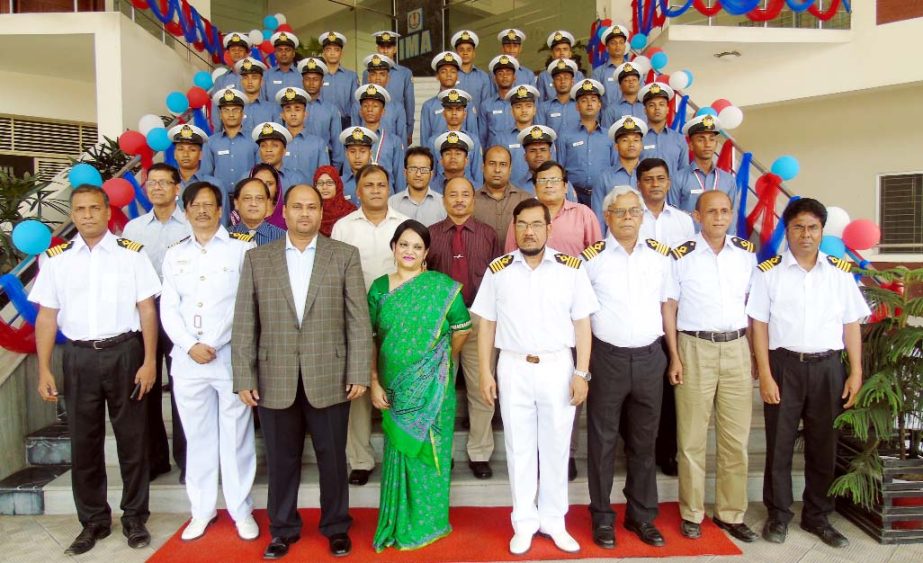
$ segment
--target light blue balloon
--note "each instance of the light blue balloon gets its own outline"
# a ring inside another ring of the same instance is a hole
[[[696,112],[695,117],[699,117],[705,115],[709,115],[717,117],[717,113],[712,107],[706,106],[702,107]]]
[[[173,91],[166,96],[166,105],[169,111],[175,114],[181,114],[189,109],[189,103],[185,94],[178,91]]]
[[[798,174],[800,170],[800,166],[796,158],[790,155],[786,155],[780,157],[774,161],[771,167],[771,172],[779,176],[785,181],[789,181],[795,178]]]
[[[686,87],[687,88],[691,87],[694,81],[694,76],[692,72],[688,70],[683,70],[682,72],[686,73],[688,77],[688,83]]]
[[[263,18],[263,23],[264,27],[270,30],[274,30],[280,25],[278,20],[274,15],[269,15]]]
[[[194,76],[193,81],[194,85],[202,88],[208,91],[213,85],[213,81],[212,77],[210,73],[206,71],[198,71]]]
[[[845,244],[841,238],[833,235],[824,235],[820,245],[820,251],[828,255],[838,258],[842,258],[846,252],[846,248]]]
[[[146,138],[148,146],[153,150],[158,152],[166,150],[172,144],[167,131],[165,128],[154,128],[147,134]]]
[[[22,253],[30,256],[40,254],[49,248],[52,238],[51,230],[42,222],[35,220],[26,220],[19,223],[13,228],[12,235],[12,240],[15,247]]]
[[[630,41],[630,45],[633,50],[639,51],[643,49],[647,44],[648,39],[646,34],[638,33],[631,37]]]
[[[269,29],[263,29],[262,31],[263,39],[268,41],[271,37],[273,33],[273,31]]]
[[[659,71],[665,67],[668,63],[668,57],[665,52],[659,51],[650,58],[652,67],[656,70]]]
[[[72,187],[77,187],[83,185],[91,185],[97,187],[101,187],[103,182],[100,172],[96,168],[89,164],[85,163],[78,163],[72,167],[68,175],[68,181]]]

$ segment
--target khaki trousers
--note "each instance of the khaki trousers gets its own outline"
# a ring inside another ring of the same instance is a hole
[[[752,413],[752,387],[750,353],[747,339],[743,337],[730,342],[717,343],[680,333],[678,343],[680,357],[684,366],[683,384],[675,386],[677,422],[680,514],[683,519],[700,524],[705,515],[704,510],[707,439],[709,423],[714,410],[717,443],[716,496],[715,517],[727,523],[742,523],[747,506],[748,443]]]
[[[352,470],[366,470],[371,471],[375,466],[374,451],[371,444],[372,408],[369,390],[364,395],[350,402],[346,449],[347,459]]]
[[[494,449],[494,439],[491,423],[495,408],[486,403],[482,397],[480,390],[480,372],[477,345],[479,326],[481,318],[477,315],[469,311],[472,322],[472,329],[461,351],[459,362],[464,374],[467,393],[467,403],[469,423],[469,432],[467,444],[467,451],[470,461],[481,462],[489,461]]]

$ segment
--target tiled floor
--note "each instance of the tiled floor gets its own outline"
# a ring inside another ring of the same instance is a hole
[[[74,516],[0,516],[0,560],[18,563],[67,561],[120,563],[141,562],[151,556],[187,519],[183,514],[153,514],[148,523],[153,538],[152,547],[136,551],[127,547],[119,525],[115,523],[112,535],[101,542],[89,553],[76,557],[67,557],[62,553],[79,531],[79,524]],[[923,562],[923,545],[885,546],[880,545],[838,515],[834,515],[832,523],[850,538],[851,544],[847,549],[830,549],[813,536],[805,533],[793,522],[787,542],[782,545],[774,545],[760,540],[752,544],[738,543],[743,552],[743,557],[717,557],[675,558],[668,561],[722,562],[811,563],[815,562],[830,563],[849,562],[862,563]],[[765,518],[765,509],[759,504],[751,504],[746,523],[759,531]],[[420,561],[426,561],[424,549],[420,554]],[[633,558],[632,562],[646,561]],[[651,562],[665,561],[656,559]]]

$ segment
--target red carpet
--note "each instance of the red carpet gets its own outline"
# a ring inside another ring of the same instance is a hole
[[[618,546],[613,550],[605,550],[593,545],[587,506],[572,506],[567,517],[567,528],[583,548],[578,554],[567,554],[557,549],[549,539],[536,536],[530,551],[521,557],[512,556],[507,549],[512,533],[509,507],[459,507],[451,509],[452,534],[420,550],[402,551],[391,549],[377,554],[372,547],[372,540],[377,523],[378,509],[362,508],[350,509],[355,523],[350,531],[353,547],[351,554],[343,560],[330,556],[326,539],[317,532],[319,509],[300,509],[304,525],[301,540],[293,546],[283,561],[300,562],[340,561],[359,562],[465,562],[570,559],[722,555],[738,555],[742,553],[726,534],[707,519],[702,523],[702,537],[698,540],[685,539],[679,532],[680,517],[677,503],[662,503],[656,523],[666,541],[666,546],[661,548],[648,546],[622,527],[623,506],[616,506],[620,518],[616,529]],[[268,541],[268,518],[265,510],[255,511],[254,515],[261,528],[261,536],[253,542],[244,542],[238,538],[232,520],[222,509],[217,523],[211,526],[204,537],[189,543],[180,540],[180,529],[148,561],[154,563],[229,562],[260,561]]]

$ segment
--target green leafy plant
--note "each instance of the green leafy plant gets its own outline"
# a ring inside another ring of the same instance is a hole
[[[843,412],[835,421],[835,427],[844,431],[859,443],[861,450],[851,461],[847,472],[835,480],[830,490],[830,494],[849,497],[857,504],[869,509],[877,500],[882,474],[881,455],[892,455],[903,459],[919,457],[921,440],[920,423],[923,419],[923,326],[918,322],[923,315],[923,296],[913,290],[923,282],[923,268],[913,270],[899,267],[873,273],[884,285],[863,287],[862,291],[873,310],[883,317],[879,322],[865,326],[863,330],[863,373],[868,376],[859,393],[854,407]]]
[[[78,159],[71,159],[71,164],[84,163],[90,164],[99,171],[104,181],[114,177],[128,164],[132,157],[122,151],[118,144],[118,141],[105,136],[104,141],[87,149],[85,154]]]
[[[26,218],[41,220],[50,226],[59,223],[43,219],[42,212],[49,209],[65,216],[68,212],[67,204],[51,197],[53,190],[47,189],[44,182],[31,175],[20,177],[0,171],[0,241],[0,275],[9,272],[24,256],[16,250],[12,242],[12,228],[19,222]]]

